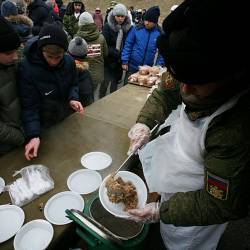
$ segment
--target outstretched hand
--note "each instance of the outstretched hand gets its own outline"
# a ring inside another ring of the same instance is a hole
[[[38,150],[40,145],[40,138],[38,137],[34,138],[32,138],[25,146],[25,158],[28,160],[30,160],[36,157],[37,157]]]
[[[73,100],[71,100],[70,103],[71,108],[77,112],[81,114],[83,114],[84,113],[84,109],[81,103],[81,102]]]

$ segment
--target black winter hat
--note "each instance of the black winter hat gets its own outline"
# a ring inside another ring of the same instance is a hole
[[[45,25],[41,30],[39,34],[38,43],[38,47],[41,48],[46,45],[51,45],[53,44],[62,47],[66,52],[68,48],[68,44],[67,35],[63,29],[59,25],[55,24],[47,24],[49,25]]]
[[[163,29],[165,33],[158,38],[157,43],[160,52],[163,56],[168,69],[176,79],[187,84],[199,84],[222,81],[233,76],[248,71],[250,64],[250,45],[249,36],[246,35],[249,29],[248,12],[248,8],[245,3],[237,4],[239,8],[235,11],[235,2],[224,0],[186,0],[169,15],[166,18],[163,23]]]
[[[146,12],[144,16],[144,20],[149,21],[154,23],[158,23],[158,21],[160,14],[160,8],[157,6],[152,6],[154,7],[150,7]]]
[[[18,35],[12,26],[4,17],[0,16],[0,53],[10,51],[16,49],[20,46],[20,39]]]

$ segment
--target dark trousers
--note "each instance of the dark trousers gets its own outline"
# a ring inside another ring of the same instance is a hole
[[[108,88],[110,82],[110,93],[111,93],[117,90],[117,88],[119,81],[120,80],[122,71],[120,70],[113,70],[107,67],[105,67],[104,70],[104,80],[101,85],[100,88],[99,97],[101,98],[105,96]]]

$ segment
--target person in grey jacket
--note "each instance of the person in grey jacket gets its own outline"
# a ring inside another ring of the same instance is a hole
[[[18,97],[17,90],[15,64],[18,58],[17,49],[20,45],[20,40],[17,34],[9,22],[2,17],[0,17],[0,156],[6,153],[15,147],[24,144],[24,134],[22,129],[21,118],[21,110]]]

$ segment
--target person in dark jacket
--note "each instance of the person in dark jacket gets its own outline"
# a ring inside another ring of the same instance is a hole
[[[13,27],[17,32],[20,37],[22,43],[25,43],[32,35],[32,31],[33,23],[31,19],[24,15],[18,13],[18,9],[15,3],[12,2],[8,0],[7,0],[2,3],[1,8],[2,16],[3,16],[11,23]]]
[[[16,78],[16,67],[15,65],[18,58],[17,49],[20,45],[20,39],[18,35],[9,22],[4,18],[0,16],[0,156],[6,153],[17,146],[21,146],[24,142],[24,133],[22,128],[21,115],[21,106],[19,102],[18,92]]]
[[[68,48],[67,34],[57,24],[51,24],[43,27],[38,37],[34,38],[32,42],[25,47],[25,59],[20,63],[19,72],[19,85],[21,102],[23,110],[23,120],[26,138],[27,142],[25,148],[25,156],[28,161],[37,156],[38,149],[40,144],[41,128],[47,128],[62,120],[75,111],[83,114],[83,108],[79,100],[79,92],[77,80],[77,73],[74,61],[70,55],[65,54]]]
[[[66,31],[72,39],[77,32],[78,30],[78,23],[80,15],[85,11],[85,6],[82,1],[83,0],[73,0],[68,3],[65,14],[63,18],[63,24]]]
[[[48,21],[49,19],[49,9],[45,2],[41,0],[23,0],[25,1],[27,5],[28,17],[32,20],[34,25],[33,28],[33,32],[32,30],[33,35],[38,35],[39,32],[44,23]]]
[[[89,69],[88,71],[89,65],[87,61],[86,63],[86,59],[88,50],[88,45],[86,41],[82,38],[76,36],[75,38],[70,41],[68,49],[69,54],[75,59],[76,66],[78,75],[79,97],[81,102],[84,107],[89,105],[94,102],[94,95],[92,79],[91,75]]]
[[[155,202],[147,204],[144,208],[128,211],[130,215],[129,219],[146,222],[160,222],[161,235],[167,249],[171,250],[200,249],[212,250],[217,249],[217,245],[228,224],[232,220],[243,218],[249,214],[250,194],[249,182],[250,178],[250,77],[250,63],[249,59],[250,51],[250,39],[247,35],[249,14],[247,2],[242,3],[240,9],[236,12],[234,2],[225,0],[186,0],[181,4],[164,20],[163,25],[164,34],[158,38],[157,44],[167,66],[170,75],[174,80],[163,82],[160,88],[154,90],[142,110],[134,127],[130,130],[131,146],[136,143],[139,148],[144,143],[137,143],[142,139],[149,138],[150,128],[154,127],[156,120],[163,122],[159,132],[161,136],[146,144],[139,152],[139,156],[142,163],[144,174],[150,191],[161,193],[161,203]],[[235,27],[233,37],[231,27]]]
[[[125,85],[127,82],[128,76],[134,73],[139,70],[139,66],[147,65],[150,66],[157,65],[164,66],[164,61],[162,57],[158,53],[156,44],[156,40],[161,33],[158,24],[158,19],[160,15],[160,10],[158,6],[150,7],[145,14],[144,21],[144,25],[140,26],[136,26],[131,29],[127,37],[122,53],[121,57],[122,63],[122,67],[127,73],[125,79]]]
[[[108,47],[108,55],[105,60],[104,69],[105,73],[103,82],[100,89],[100,97],[105,97],[106,93],[109,84],[110,82],[110,93],[114,92],[117,88],[118,83],[122,76],[121,58],[120,60],[121,53],[127,34],[131,27],[131,21],[128,14],[126,7],[122,4],[117,4],[109,14],[108,18],[108,22],[104,25],[102,33],[106,40]]]

